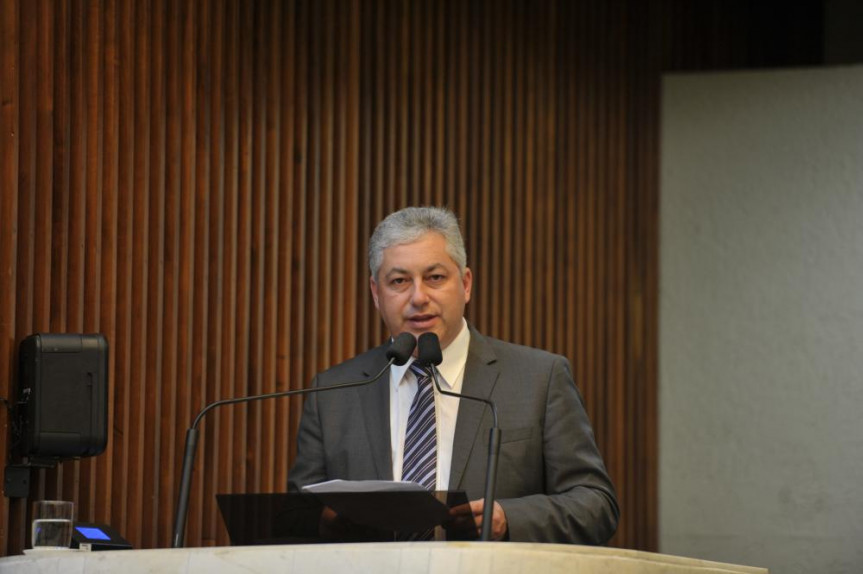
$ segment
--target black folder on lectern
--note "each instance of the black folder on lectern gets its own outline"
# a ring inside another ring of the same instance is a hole
[[[448,523],[450,507],[468,503],[464,491],[443,492],[391,491],[374,492],[281,493],[261,494],[218,494],[217,501],[232,545],[250,545],[372,541],[392,541],[412,532],[420,532],[443,524],[448,540],[467,540],[476,538],[475,529],[458,527]],[[326,506],[340,517],[339,529],[322,529],[321,516]]]

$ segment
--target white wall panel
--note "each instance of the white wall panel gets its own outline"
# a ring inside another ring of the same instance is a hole
[[[863,66],[827,69],[667,76],[664,82],[662,116],[659,412],[660,552],[765,566],[773,572],[863,572],[863,422]]]

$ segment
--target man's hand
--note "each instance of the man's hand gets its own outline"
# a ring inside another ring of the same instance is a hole
[[[333,510],[329,507],[325,506],[322,511],[319,521],[319,533],[322,539],[327,540],[341,540],[346,536],[347,528],[346,522]]]
[[[450,509],[450,514],[457,525],[469,520],[472,520],[478,536],[481,534],[482,528],[484,505],[484,499],[469,502],[467,505],[456,506]],[[492,540],[502,540],[506,536],[508,527],[505,513],[501,505],[495,500],[493,510],[491,536]]]
[[[349,542],[382,541],[392,540],[392,532],[384,531],[372,527],[362,526],[356,524],[344,517],[339,515],[329,507],[324,507],[319,520],[319,535],[324,540],[338,542]]]

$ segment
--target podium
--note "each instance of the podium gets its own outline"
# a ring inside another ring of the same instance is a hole
[[[0,558],[0,574],[106,574],[110,573],[139,574],[158,572],[165,574],[239,574],[279,572],[300,574],[312,572],[316,574],[369,573],[458,574],[513,574],[539,571],[545,574],[584,574],[613,572],[619,574],[767,574],[767,569],[727,564],[638,551],[611,548],[552,544],[460,542],[403,542],[399,543],[367,543],[195,548],[92,552],[67,551]]]

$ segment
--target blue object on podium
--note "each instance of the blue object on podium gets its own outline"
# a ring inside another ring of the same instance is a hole
[[[71,548],[79,548],[85,550],[97,551],[108,550],[132,550],[132,545],[110,526],[103,524],[79,522],[75,522],[73,527]]]

